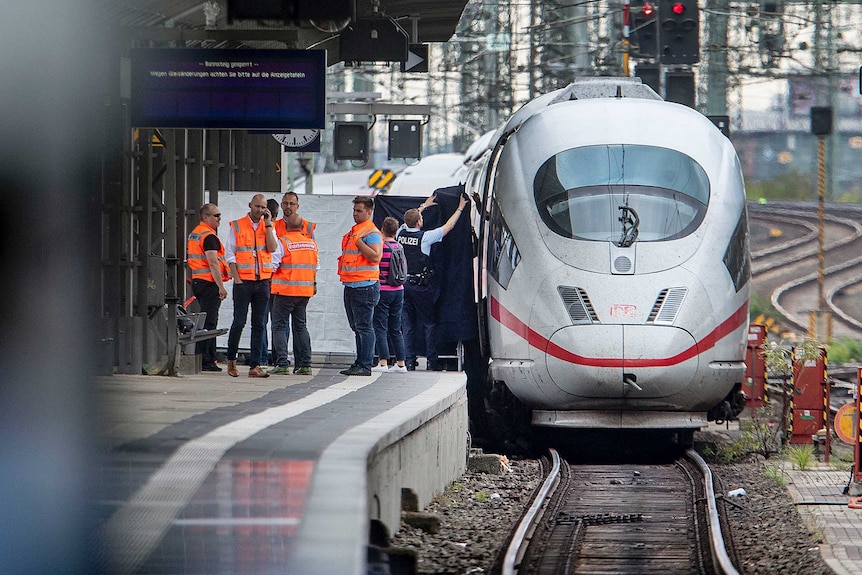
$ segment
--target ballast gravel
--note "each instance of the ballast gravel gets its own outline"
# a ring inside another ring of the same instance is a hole
[[[457,575],[492,573],[491,568],[507,536],[522,514],[540,480],[541,471],[539,461],[532,459],[513,459],[506,462],[503,474],[468,471],[430,504],[424,511],[440,515],[439,533],[431,534],[402,523],[400,531],[391,538],[392,546],[413,550],[417,556],[417,573]],[[785,487],[765,475],[768,462],[753,456],[742,462],[730,464],[710,464],[718,483],[726,490],[745,488],[746,497],[733,499],[736,505],[728,505],[728,517],[732,524],[732,535],[743,574],[770,574],[825,575],[832,573],[819,554],[818,527],[804,524]]]

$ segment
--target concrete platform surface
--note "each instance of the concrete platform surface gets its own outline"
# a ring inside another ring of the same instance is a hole
[[[862,509],[855,509],[848,507],[850,496],[842,494],[849,481],[849,472],[836,470],[822,463],[818,467],[804,470],[794,469],[789,462],[782,462],[782,468],[788,479],[788,489],[803,519],[822,530],[825,542],[819,545],[821,555],[832,570],[838,575],[859,575],[862,571]]]
[[[104,410],[104,448],[95,507],[107,573],[283,573],[364,575],[372,522],[392,533],[400,520],[402,490],[409,490],[422,507],[463,473],[467,458],[467,417],[464,373],[423,371],[355,377],[340,376],[337,368],[314,368],[312,376],[276,375],[263,379],[246,377],[247,368],[240,368],[240,378],[231,378],[224,372],[170,377],[121,375],[99,378],[98,391]]]

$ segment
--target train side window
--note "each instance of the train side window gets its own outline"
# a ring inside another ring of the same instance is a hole
[[[518,248],[502,216],[499,206],[496,201],[492,201],[489,229],[487,263],[488,271],[502,287],[506,289],[515,269],[520,262],[521,258]]]
[[[750,280],[751,274],[751,265],[749,247],[749,230],[747,218],[747,210],[743,208],[735,229],[731,237],[725,252],[723,260],[733,282],[735,288],[737,292]]]
[[[576,148],[564,151],[549,159],[540,167],[534,181],[534,197],[544,223],[554,232],[565,237],[595,241],[618,241],[621,235],[620,208],[625,207],[638,215],[638,241],[666,241],[689,235],[699,226],[705,214],[710,192],[709,181],[703,168],[692,159],[681,152],[652,146],[626,145],[603,145]]]

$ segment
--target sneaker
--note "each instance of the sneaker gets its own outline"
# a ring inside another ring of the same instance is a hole
[[[294,374],[301,375],[312,375],[312,371],[311,367],[302,367],[297,369]]]
[[[395,366],[391,367],[389,371],[399,373],[405,373],[408,371],[406,367],[406,366],[393,365]]]
[[[221,372],[223,368],[221,368],[216,365],[204,365],[201,370],[204,372]]]
[[[371,370],[367,370],[357,366],[353,366],[345,370],[338,372],[343,375],[352,376],[371,376]]]
[[[372,367],[371,370],[373,372],[388,372],[389,370],[388,366],[384,365],[377,365],[379,366]]]
[[[274,374],[285,375],[290,375],[291,373],[289,366],[277,366],[268,373]]]

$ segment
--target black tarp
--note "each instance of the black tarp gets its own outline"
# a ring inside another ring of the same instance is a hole
[[[475,237],[470,218],[462,214],[455,226],[431,251],[431,257],[435,267],[435,274],[439,276],[441,290],[436,306],[438,350],[441,356],[452,355],[459,341],[463,344],[464,361],[462,366],[467,378],[468,408],[472,431],[475,437],[483,432],[486,426],[484,410],[483,390],[487,375],[488,360],[482,353],[479,337],[477,311],[474,295],[473,261],[475,250]],[[423,210],[423,229],[431,230],[442,225],[457,209],[460,194],[465,193],[462,185],[435,190],[437,206]],[[386,216],[393,216],[402,224],[404,213],[411,208],[417,208],[423,201],[414,196],[376,196],[373,220],[379,228]]]
[[[440,242],[432,247],[431,254],[436,279],[439,283],[440,293],[436,308],[438,343],[442,344],[478,338],[477,313],[474,301],[473,272],[474,237],[468,212],[466,208],[455,226]],[[423,229],[427,231],[442,226],[457,209],[459,196],[465,191],[462,185],[435,190],[437,205],[423,210]],[[402,224],[405,211],[411,208],[416,208],[423,202],[419,198],[403,196],[376,196],[373,221],[379,228],[386,216],[393,216]]]

